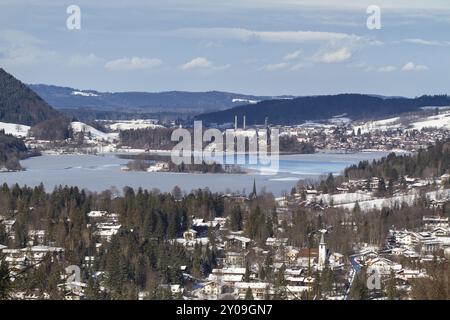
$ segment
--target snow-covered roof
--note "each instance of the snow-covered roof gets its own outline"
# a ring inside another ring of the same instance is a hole
[[[53,247],[41,245],[36,245],[38,246],[34,246],[27,248],[20,249],[22,250],[20,251],[24,251],[41,252],[51,252],[64,251],[64,248],[58,247]]]
[[[246,272],[246,268],[241,268],[237,267],[235,268],[229,267],[231,268],[213,269],[212,272],[214,274],[240,274],[244,275]]]
[[[220,281],[227,282],[242,282],[244,276],[241,274],[225,274],[221,275],[217,274],[210,274],[208,278],[208,280],[215,281],[222,280]]]
[[[243,236],[235,235],[229,235],[226,237],[230,240],[234,239],[235,240],[245,243],[250,243],[251,241],[251,239]]]
[[[107,211],[93,210],[91,211],[87,214],[87,215],[92,218],[102,217],[108,214],[108,212]]]
[[[269,287],[269,283],[261,282],[242,282],[240,283],[236,283],[235,286],[236,289],[248,289],[246,288],[255,289],[265,289]]]

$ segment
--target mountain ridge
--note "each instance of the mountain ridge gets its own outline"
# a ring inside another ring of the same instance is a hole
[[[327,120],[338,115],[344,115],[354,120],[382,117],[387,117],[409,112],[419,111],[421,107],[430,106],[450,106],[450,98],[446,95],[424,96],[413,98],[396,97],[392,98],[361,94],[338,94],[336,95],[328,95],[299,97],[288,100],[267,100],[251,105],[244,105],[221,111],[206,113],[196,116],[195,120],[201,120],[207,123],[223,124],[233,122],[235,116],[241,118],[246,115],[246,123],[250,125],[255,124],[264,124],[267,116],[269,124],[282,125],[291,125],[309,121]]]
[[[269,100],[275,98],[293,98],[293,96],[259,96],[213,90],[214,91],[197,92],[181,91],[177,90],[156,92],[135,91],[123,92],[102,92],[94,90],[80,90],[75,88],[41,84],[29,84],[28,86],[51,105],[58,109],[87,108],[99,110],[110,110],[110,111],[127,109],[131,111],[139,110],[145,112],[160,112],[167,111],[169,107],[172,110],[189,111],[199,113],[226,109],[246,103],[255,103],[264,100]]]

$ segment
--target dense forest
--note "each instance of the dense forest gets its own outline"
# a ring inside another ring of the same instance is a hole
[[[0,130],[0,167],[9,170],[20,170],[21,168],[19,160],[25,157],[30,155],[27,148],[22,140],[15,137],[11,135],[5,134],[3,130]]]
[[[417,98],[391,98],[357,94],[341,94],[337,95],[317,96],[300,97],[292,99],[272,100],[262,101],[256,104],[235,107],[227,110],[208,113],[197,116],[196,119],[204,121],[208,123],[217,123],[219,124],[232,122],[235,116],[241,117],[246,116],[248,125],[259,124],[264,124],[267,116],[270,124],[284,125],[297,124],[309,120],[325,120],[340,115],[348,117],[354,120],[372,118],[393,116],[402,113],[415,111],[419,111],[421,107],[428,106],[448,106],[450,103],[450,99],[447,95],[435,96],[424,96]]]
[[[164,128],[147,128],[145,129],[129,130],[125,130],[121,131],[119,136],[121,145],[128,146],[132,148],[144,149],[165,150],[170,150],[178,143],[171,140],[171,136],[174,129]]]
[[[120,131],[120,141],[121,145],[139,149],[171,150],[178,142],[176,141],[171,141],[171,136],[174,129],[170,128],[148,128],[146,129],[137,129]],[[280,136],[279,141],[279,149],[280,153],[310,154],[315,152],[314,146],[310,144],[298,141],[297,137]],[[245,139],[245,149],[250,151],[249,144],[249,140]],[[203,142],[203,147],[207,146],[208,142]],[[270,137],[269,139],[268,151],[270,151]],[[237,143],[235,143],[235,150],[237,150]]]
[[[308,143],[298,141],[297,137],[281,136],[279,140],[279,149],[280,153],[284,153],[305,154],[311,154],[315,152],[315,149],[313,145]]]
[[[46,120],[61,117],[60,113],[51,107],[35,93],[24,84],[9,74],[4,70],[0,68],[0,121],[4,122],[22,124],[31,126]]]
[[[438,177],[450,171],[450,141],[437,141],[435,145],[419,150],[416,154],[396,155],[394,152],[379,160],[374,160],[371,164],[367,161],[362,161],[357,165],[353,165],[347,168],[344,173],[345,178],[354,179],[366,179],[372,177],[377,177],[382,178],[386,181],[396,181],[405,176],[424,178]]]
[[[59,140],[64,140],[73,136],[73,133],[70,127],[70,122],[71,122],[68,118],[62,117],[58,117],[58,118],[46,120],[39,123],[31,128],[31,134],[38,140],[46,140],[50,141]]]
[[[24,248],[27,244],[29,230],[47,230],[46,240],[56,246],[66,249],[64,261],[60,264],[51,263],[51,256],[37,269],[31,269],[13,283],[14,290],[29,290],[39,288],[41,294],[47,292],[55,299],[62,298],[61,293],[57,288],[64,267],[71,264],[82,265],[85,256],[95,256],[95,270],[105,270],[108,275],[101,284],[108,287],[107,293],[101,293],[98,288],[98,284],[87,280],[93,275],[92,270],[84,269],[83,278],[89,283],[90,299],[108,298],[113,299],[137,299],[137,291],[145,289],[150,293],[150,298],[165,298],[168,293],[159,285],[182,282],[180,265],[186,265],[194,276],[206,276],[216,264],[216,248],[198,247],[192,252],[168,240],[180,236],[192,224],[192,217],[211,219],[225,215],[227,207],[222,196],[199,190],[184,197],[176,187],[172,194],[162,194],[156,191],[151,192],[127,188],[123,189],[123,196],[117,197],[110,190],[99,194],[88,193],[75,187],[60,187],[47,194],[42,185],[34,188],[14,186],[10,188],[5,184],[0,189],[0,209],[7,219],[16,219],[14,240],[6,236],[5,230],[0,227],[0,243],[13,248]],[[105,210],[119,214],[120,232],[108,242],[102,241],[93,233],[87,213],[92,209]],[[96,250],[96,243],[102,243],[100,250]],[[0,280],[0,292],[3,285]]]
[[[173,121],[177,123],[188,118],[193,116],[195,114],[186,112],[181,114],[178,112],[167,111],[155,112],[147,112],[128,110],[115,111],[91,109],[89,108],[81,107],[79,108],[69,108],[59,109],[60,112],[71,118],[75,118],[84,123],[90,122],[93,123],[96,119],[109,120],[115,120],[113,121],[122,120],[147,119],[156,119],[162,123],[169,123]]]
[[[265,245],[266,238],[272,236],[288,238],[288,243],[304,248],[317,246],[319,238],[318,229],[328,228],[327,243],[332,252],[353,253],[353,243],[363,242],[384,246],[389,228],[415,228],[421,225],[423,216],[439,213],[444,216],[450,216],[450,208],[445,206],[437,211],[428,208],[427,198],[419,199],[413,207],[404,206],[363,213],[356,209],[349,213],[337,208],[325,215],[311,209],[295,208],[291,223],[283,220],[280,224],[272,195],[263,193],[246,205],[229,201],[222,195],[200,190],[184,195],[178,187],[170,193],[125,188],[120,197],[111,190],[100,193],[92,193],[73,187],[59,187],[47,194],[42,185],[34,188],[14,186],[8,187],[5,183],[0,189],[0,209],[6,219],[16,219],[14,239],[8,238],[4,228],[0,227],[0,243],[12,248],[24,248],[30,239],[29,230],[46,230],[46,241],[65,249],[64,259],[57,263],[50,256],[46,256],[38,268],[28,269],[13,282],[9,282],[4,262],[0,264],[0,296],[4,298],[12,291],[33,291],[37,296],[48,293],[52,299],[63,299],[63,292],[57,289],[66,265],[82,265],[85,256],[95,256],[94,266],[82,268],[82,281],[87,282],[86,299],[137,299],[138,292],[144,290],[149,293],[148,299],[172,299],[181,297],[172,296],[164,285],[171,284],[181,284],[186,287],[193,286],[192,280],[183,276],[181,266],[194,277],[205,278],[217,264],[222,253],[216,246],[218,234],[214,230],[208,231],[209,246],[197,245],[192,251],[169,240],[181,236],[184,231],[190,228],[194,217],[210,220],[216,217],[228,217],[228,228],[232,231],[241,231],[258,245],[268,250],[267,256],[250,255],[247,263],[258,265],[258,278],[281,286],[283,282],[277,273],[272,272],[272,260],[277,253]],[[414,281],[411,296],[424,299],[448,298],[448,264],[429,264],[421,266],[432,272],[433,278]],[[109,241],[102,241],[91,226],[95,221],[86,214],[92,210],[105,210],[112,213],[118,213],[118,221],[122,227]],[[316,279],[313,289],[316,298],[329,291],[335,290],[329,284],[338,281],[339,274],[326,268]],[[364,291],[359,292],[357,282],[351,294],[353,298],[367,299]],[[101,270],[102,277],[97,276],[95,270]]]
[[[242,173],[246,172],[236,165],[223,165],[215,162],[211,163],[204,162],[197,164],[193,163],[186,163],[176,164],[171,161],[169,157],[162,157],[166,159],[167,167],[163,171],[182,173]],[[132,171],[146,171],[153,163],[150,161],[140,159],[136,159],[127,163],[127,168]]]

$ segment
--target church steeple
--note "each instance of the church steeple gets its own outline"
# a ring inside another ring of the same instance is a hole
[[[321,236],[320,245],[325,245],[324,237],[324,233],[322,233]]]
[[[327,253],[326,244],[324,238],[324,232],[322,232],[320,241],[319,246],[318,265],[318,269],[322,271],[325,266],[327,258]]]
[[[255,179],[254,178],[253,189],[253,190],[251,194],[250,195],[250,199],[252,200],[257,198],[256,185]]]

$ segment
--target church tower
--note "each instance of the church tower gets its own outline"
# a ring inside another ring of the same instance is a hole
[[[256,185],[255,179],[254,178],[253,189],[252,193],[251,193],[249,198],[251,199],[249,200],[253,200],[257,198]]]
[[[321,238],[319,245],[318,260],[318,268],[319,270],[323,270],[325,266],[327,257],[327,252],[326,245],[324,239],[324,233],[322,233]]]

